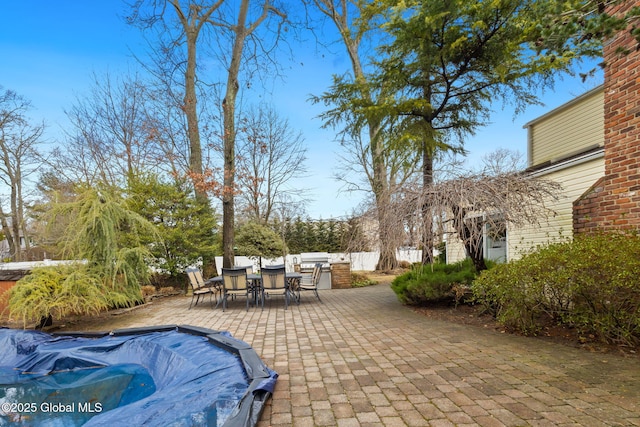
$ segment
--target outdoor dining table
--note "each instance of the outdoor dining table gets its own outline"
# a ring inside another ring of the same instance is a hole
[[[286,272],[285,275],[286,282],[289,294],[298,302],[300,296],[295,293],[298,289],[298,287],[303,276],[298,272]],[[250,284],[250,288],[253,295],[254,304],[257,304],[261,288],[262,275],[257,273],[247,274],[247,279]],[[219,275],[209,280],[212,286],[223,287],[223,276]],[[215,308],[219,305],[220,301],[217,301]]]

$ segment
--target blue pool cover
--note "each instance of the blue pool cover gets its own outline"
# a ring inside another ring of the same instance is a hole
[[[233,338],[228,333],[190,326],[167,325],[159,327],[115,330],[109,333],[76,333],[52,335],[36,331],[0,329],[0,425],[59,427],[78,426],[219,426],[230,427],[255,425],[275,386],[277,374],[266,366],[247,343]]]

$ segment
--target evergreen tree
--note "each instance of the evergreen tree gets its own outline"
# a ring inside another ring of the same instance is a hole
[[[206,200],[202,201],[196,197],[186,181],[162,182],[157,176],[147,175],[132,180],[127,201],[129,208],[154,224],[165,245],[149,245],[154,258],[154,266],[160,270],[168,273],[173,277],[181,277],[185,268],[199,262],[214,259],[215,254],[221,252],[217,231],[218,229],[216,216]],[[146,243],[152,243],[152,236],[147,236]]]
[[[59,319],[69,314],[88,314],[114,307],[131,306],[142,300],[140,286],[149,282],[151,253],[143,241],[153,235],[154,244],[161,245],[161,240],[153,225],[136,213],[128,209],[118,191],[107,187],[84,189],[72,202],[52,203],[46,219],[51,228],[58,228],[57,218],[61,218],[66,226],[59,243],[63,257],[77,261],[71,265],[35,269],[32,273],[21,280],[10,290],[9,303],[11,315],[22,318],[24,322],[50,317]]]

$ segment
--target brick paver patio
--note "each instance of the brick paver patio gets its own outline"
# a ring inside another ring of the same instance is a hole
[[[188,311],[190,297],[161,300],[142,310],[138,320],[123,327],[169,324],[186,324],[227,331],[251,344],[267,365],[280,374],[276,390],[261,419],[259,426],[625,426],[640,425],[640,359],[601,354],[478,328],[436,321],[417,314],[399,303],[387,284],[364,288],[321,291],[322,304],[311,293],[303,295],[302,303],[285,311],[282,298],[273,298],[262,310],[252,308],[245,312],[244,301],[232,301],[226,312],[202,303]]]

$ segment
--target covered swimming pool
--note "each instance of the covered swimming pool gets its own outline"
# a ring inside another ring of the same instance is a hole
[[[108,333],[85,333],[49,334],[37,331],[0,329],[0,426],[122,426],[255,426],[275,386],[277,375],[264,364],[249,344],[231,337],[229,333],[189,326],[168,325],[158,327],[116,330]]]

